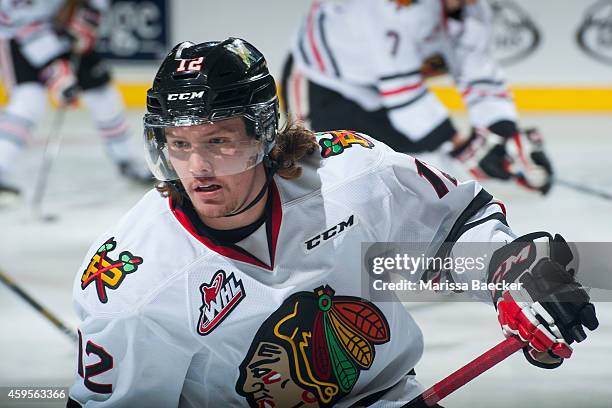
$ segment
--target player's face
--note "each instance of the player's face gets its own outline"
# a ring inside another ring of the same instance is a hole
[[[258,347],[253,357],[246,367],[246,378],[241,391],[246,394],[250,406],[261,407],[319,407],[318,401],[312,393],[298,386],[292,379],[290,374],[289,359],[287,352],[281,347],[273,343],[261,342]]]
[[[215,175],[233,173],[227,169],[245,167],[245,163],[252,159],[253,153],[259,148],[248,134],[242,118],[233,118],[223,121],[194,126],[172,128],[167,131],[166,138],[169,148],[170,161],[178,176],[198,215],[206,222],[206,218],[216,218],[223,217],[240,208],[254,198],[264,184],[265,176],[262,164],[231,175]]]

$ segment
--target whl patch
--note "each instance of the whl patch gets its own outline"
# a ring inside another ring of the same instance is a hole
[[[116,248],[117,244],[113,236],[98,248],[96,253],[91,259],[81,278],[81,287],[84,291],[94,281],[99,301],[106,304],[108,300],[106,289],[117,289],[124,279],[126,275],[135,272],[143,261],[142,257],[134,256],[128,251],[124,251],[120,253],[118,259],[113,259],[108,255]]]
[[[218,270],[213,277],[210,283],[205,283],[200,286],[200,291],[202,298],[202,307],[200,307],[200,315],[197,327],[197,333],[203,336],[210,334],[230,313],[246,296],[241,280],[235,278],[233,272],[227,277],[224,270]]]

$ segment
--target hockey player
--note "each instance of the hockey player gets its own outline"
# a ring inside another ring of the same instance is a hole
[[[487,294],[487,301],[495,305],[506,334],[522,336],[528,361],[543,367],[556,367],[572,354],[570,344],[586,338],[582,325],[594,330],[598,324],[592,303],[566,267],[572,256],[563,239],[542,233],[517,238],[506,224],[503,207],[474,181],[459,183],[451,177],[364,134],[345,131],[314,133],[296,125],[277,130],[278,107],[274,83],[261,53],[245,40],[230,38],[222,42],[179,43],[163,61],[148,92],[144,125],[148,163],[156,178],[163,181],[91,247],[74,281],[74,303],[80,322],[77,372],[67,406],[152,407],[328,407],[371,406],[400,407],[421,392],[414,370],[424,348],[419,328],[400,302],[378,302],[361,298],[359,245],[365,241],[421,241],[436,251],[446,242],[481,241],[500,242],[486,273],[473,278],[485,282],[530,281],[518,304],[511,292]],[[555,296],[560,286],[576,293],[574,303],[563,303]],[[509,262],[516,250],[529,249],[530,257]],[[543,237],[547,244],[536,248],[532,241]],[[548,251],[554,240],[563,251]]]
[[[542,149],[542,137],[535,131],[518,132],[517,113],[505,80],[493,57],[493,33],[489,8],[485,1],[469,0],[350,0],[342,3],[315,1],[297,33],[290,56],[283,71],[283,96],[288,112],[299,119],[307,119],[314,130],[351,129],[375,135],[395,150],[408,153],[439,152],[446,161],[459,164],[477,178],[495,178],[514,181],[525,187],[546,193],[551,185],[552,167]],[[443,105],[428,89],[424,79],[447,71],[453,78],[468,110],[473,131],[469,138],[460,135]]]
[[[69,106],[79,98],[88,110],[104,142],[107,152],[123,176],[139,182],[149,183],[153,180],[149,172],[136,160],[137,154],[130,146],[128,129],[122,100],[117,90],[111,83],[110,73],[105,63],[94,50],[97,30],[101,15],[108,5],[106,0],[85,0],[81,1],[43,0],[20,1],[0,0],[0,71],[3,83],[8,92],[10,101],[0,116],[0,194],[14,195],[19,193],[19,189],[9,183],[7,175],[16,161],[19,153],[31,138],[32,131],[44,114],[47,103],[47,92],[59,106]]]

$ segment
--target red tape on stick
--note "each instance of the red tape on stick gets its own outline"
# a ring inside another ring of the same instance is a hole
[[[436,403],[508,357],[524,347],[526,345],[519,338],[514,336],[504,340],[434,385],[425,391],[419,396],[411,401],[402,408],[408,408],[428,406],[434,406]]]

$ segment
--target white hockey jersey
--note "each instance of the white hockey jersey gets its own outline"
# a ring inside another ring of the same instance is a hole
[[[462,21],[445,17],[441,0],[420,0],[408,6],[399,7],[395,1],[375,0],[351,0],[340,3],[315,1],[295,36],[292,53],[298,71],[310,81],[333,90],[354,101],[368,111],[385,108],[393,127],[413,141],[419,141],[448,118],[447,110],[428,89],[420,70],[425,59],[437,54],[443,56],[468,109],[472,124],[477,127],[486,127],[501,120],[516,120],[516,111],[503,75],[493,57],[491,11],[484,0],[465,8]]]
[[[54,58],[70,50],[70,41],[58,34],[54,26],[54,19],[66,3],[66,0],[29,0],[25,1],[15,0],[0,0],[0,40],[6,40],[15,39],[19,45],[22,53],[29,62],[35,67],[41,67]],[[87,5],[100,11],[106,10],[109,6],[109,0],[86,0]]]
[[[358,133],[339,131],[317,134],[320,150],[304,160],[302,177],[291,181],[274,176],[268,217],[261,229],[235,245],[225,245],[198,234],[187,216],[172,203],[152,190],[90,249],[74,281],[74,304],[80,321],[77,378],[69,393],[73,400],[87,407],[235,407],[339,407],[360,406],[399,407],[423,391],[411,373],[423,351],[422,333],[400,302],[374,302],[362,298],[361,242],[406,241],[430,242],[433,249],[454,238],[457,227],[501,210],[475,181],[460,183],[407,155],[396,153],[382,143]],[[481,241],[506,240],[512,232],[494,217],[469,231]],[[375,393],[372,401],[362,400]]]

